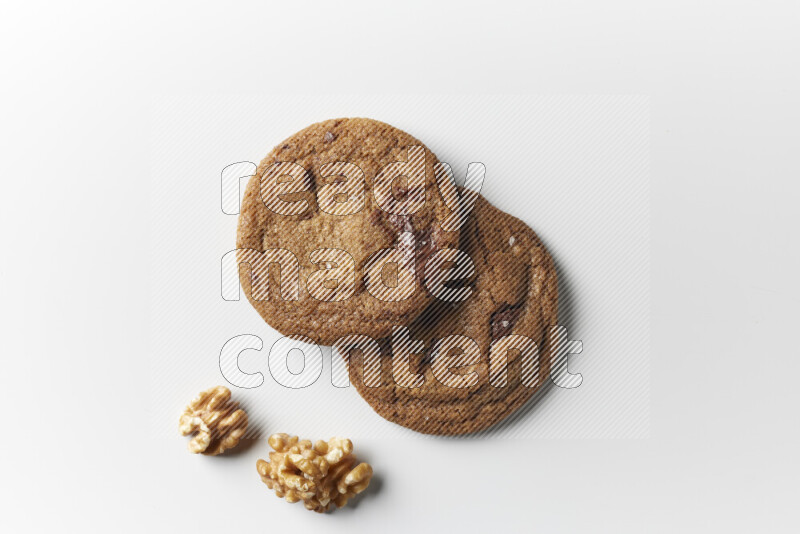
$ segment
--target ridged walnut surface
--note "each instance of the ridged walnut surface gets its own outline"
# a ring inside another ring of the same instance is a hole
[[[245,432],[248,424],[248,419],[244,410],[240,409],[237,402],[231,402],[231,393],[229,389],[223,386],[217,386],[202,392],[189,404],[180,418],[180,430],[183,435],[195,434],[188,444],[189,452],[210,455],[217,455],[236,446]]]
[[[339,508],[345,506],[349,499],[366,489],[370,482],[373,473],[371,465],[364,463],[359,463],[352,453],[353,447],[352,442],[348,439],[333,437],[327,442],[321,439],[312,445],[311,441],[281,433],[270,436],[269,444],[275,450],[269,454],[269,462],[259,458],[257,464],[257,469],[264,483],[279,496],[292,503],[302,500],[306,509],[321,513],[329,510],[332,504]]]

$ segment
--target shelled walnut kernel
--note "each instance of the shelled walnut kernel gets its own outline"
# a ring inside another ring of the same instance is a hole
[[[231,402],[231,393],[229,389],[223,386],[217,386],[202,392],[189,404],[181,416],[179,429],[183,435],[195,434],[189,443],[188,448],[190,452],[208,455],[217,455],[236,446],[245,432],[248,424],[248,419],[246,413],[239,406],[237,402]]]
[[[358,464],[352,453],[353,447],[352,442],[348,439],[333,437],[327,442],[320,440],[313,444],[308,440],[300,440],[296,437],[281,433],[271,435],[268,441],[275,452],[270,452],[268,462],[260,458],[257,463],[257,469],[264,483],[279,496],[292,503],[302,500],[306,509],[322,513],[330,509],[332,504],[339,508],[344,506],[350,498],[363,491],[369,484],[373,473],[371,465],[364,463]]]

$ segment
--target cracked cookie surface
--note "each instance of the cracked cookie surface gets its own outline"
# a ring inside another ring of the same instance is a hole
[[[475,276],[462,284],[471,288],[472,293],[465,301],[456,303],[435,301],[417,319],[407,323],[410,339],[424,342],[424,349],[409,357],[407,366],[401,365],[393,376],[391,345],[387,338],[381,341],[379,380],[374,372],[366,372],[364,350],[349,350],[349,372],[351,383],[378,414],[390,421],[423,433],[445,435],[465,434],[481,431],[503,420],[523,405],[549,379],[550,361],[549,328],[557,324],[557,279],[553,260],[533,230],[520,220],[495,208],[482,197],[478,197],[474,210],[461,230],[460,249],[469,255],[475,266]],[[538,350],[538,368],[523,356],[523,350],[498,351],[507,355],[507,372],[503,374],[502,358],[490,365],[489,352],[492,343],[500,343],[497,348],[507,347],[508,335],[524,336],[535,342]],[[468,342],[443,344],[434,352],[436,342],[449,336],[465,336],[475,341],[475,347]],[[404,387],[394,380],[408,385],[415,381],[414,375],[425,377],[422,385],[416,388]]]

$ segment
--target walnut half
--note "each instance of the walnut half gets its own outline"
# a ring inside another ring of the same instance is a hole
[[[208,455],[216,455],[236,446],[245,432],[248,424],[248,419],[244,410],[240,409],[237,402],[231,402],[231,393],[229,389],[223,386],[217,386],[202,392],[189,404],[180,418],[180,430],[183,435],[195,434],[189,443],[188,448],[191,453],[202,453]]]
[[[292,503],[302,500],[306,509],[322,513],[328,511],[332,504],[339,508],[344,506],[350,498],[366,489],[370,482],[373,473],[371,465],[364,463],[358,464],[352,453],[353,447],[352,442],[348,439],[333,437],[327,442],[320,440],[313,444],[308,440],[300,440],[296,437],[281,433],[270,436],[269,443],[275,452],[269,454],[270,462],[260,459],[257,463],[257,469],[264,483],[279,496]]]

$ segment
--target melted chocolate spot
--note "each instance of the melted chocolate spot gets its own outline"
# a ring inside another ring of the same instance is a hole
[[[522,304],[511,305],[505,302],[499,309],[492,314],[490,319],[491,335],[493,341],[511,333],[512,329],[522,312]]]
[[[405,199],[407,197],[409,190],[407,186],[397,186],[393,189],[393,193],[395,197],[395,198],[401,201]]]
[[[374,209],[370,215],[369,220],[370,224],[374,226],[381,224],[382,213],[380,209]]]
[[[429,259],[440,247],[442,241],[443,231],[438,224],[434,224],[427,228],[420,230],[415,229],[413,215],[402,215],[387,213],[377,209],[370,214],[370,222],[374,225],[383,224],[388,233],[395,237],[404,232],[409,232],[413,235],[415,243],[415,267],[417,278],[422,282],[426,264]]]
[[[456,290],[460,289],[471,288],[474,290],[475,284],[474,280],[471,281],[467,279],[463,278],[458,278],[453,280],[449,280],[443,283],[444,287],[449,289]]]
[[[420,361],[420,367],[427,365],[431,365],[433,362],[433,351],[435,344],[435,342],[429,345],[422,354]]]

